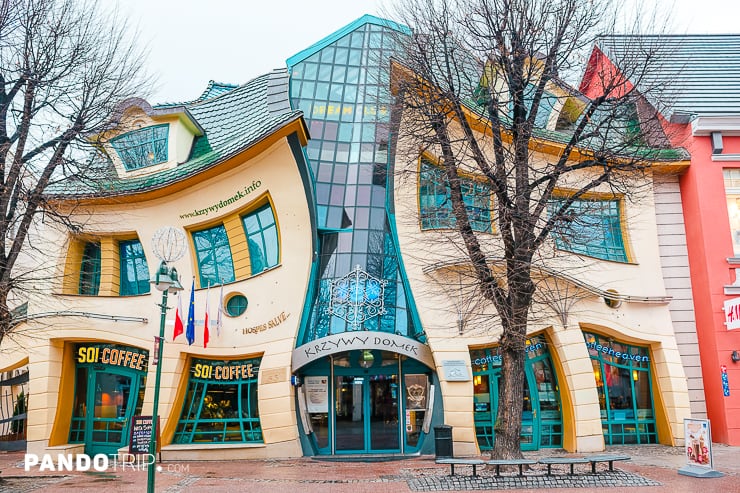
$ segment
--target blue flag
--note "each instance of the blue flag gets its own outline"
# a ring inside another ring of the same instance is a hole
[[[186,331],[186,338],[189,345],[193,344],[195,340],[195,331],[194,314],[195,310],[194,303],[194,278],[191,289],[191,292],[188,313]]]

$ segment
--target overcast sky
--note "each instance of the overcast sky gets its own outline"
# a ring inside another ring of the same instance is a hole
[[[118,4],[120,10],[140,32],[139,41],[149,49],[148,72],[154,76],[156,83],[148,100],[152,103],[186,101],[197,98],[210,80],[239,84],[275,68],[284,67],[287,58],[367,13],[377,15],[390,0],[209,0],[105,0],[111,4]],[[740,3],[735,0],[655,0],[666,10],[672,11],[672,31],[680,33],[739,33]],[[623,0],[640,2],[644,0]]]

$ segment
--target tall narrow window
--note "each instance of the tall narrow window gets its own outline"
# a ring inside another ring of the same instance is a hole
[[[427,162],[422,162],[419,189],[419,199],[421,223],[421,229],[451,229],[455,227],[456,221],[452,208],[451,191],[447,180],[442,169]],[[487,184],[473,179],[461,178],[461,185],[464,202],[473,230],[484,232],[491,232],[491,192]]]
[[[120,271],[120,296],[144,294],[150,291],[148,266],[140,240],[119,241]]]
[[[558,249],[606,260],[621,262],[627,262],[628,260],[623,240],[619,200],[576,200],[568,209],[564,218],[556,227],[552,235]],[[550,214],[554,214],[560,207],[564,199],[553,199],[549,205]]]
[[[269,203],[257,209],[242,218],[243,224],[247,238],[251,265],[251,274],[254,275],[278,264],[280,251],[276,224],[273,211]]]
[[[86,242],[81,261],[78,293],[82,295],[89,295],[94,296],[98,294],[100,285],[101,257],[101,252],[100,243],[94,242]]]
[[[233,261],[229,242],[225,227],[222,224],[214,227],[192,233],[198,265],[201,288],[235,281],[235,275]]]
[[[162,124],[148,127],[132,131],[111,139],[111,144],[119,156],[124,166],[128,170],[134,170],[167,161],[168,157],[168,124]]]
[[[740,169],[724,169],[723,171],[730,230],[733,246],[733,253],[734,257],[740,257]]]

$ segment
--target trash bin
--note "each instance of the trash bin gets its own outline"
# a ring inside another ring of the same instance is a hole
[[[436,458],[453,458],[452,426],[446,425],[434,426],[435,442],[435,454]]]

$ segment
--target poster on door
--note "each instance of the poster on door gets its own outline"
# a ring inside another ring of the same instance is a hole
[[[304,384],[308,413],[328,413],[328,377],[324,376],[306,376],[304,379]]]
[[[712,449],[710,425],[708,419],[684,419],[684,423],[686,444],[686,457],[688,465],[712,469]]]

